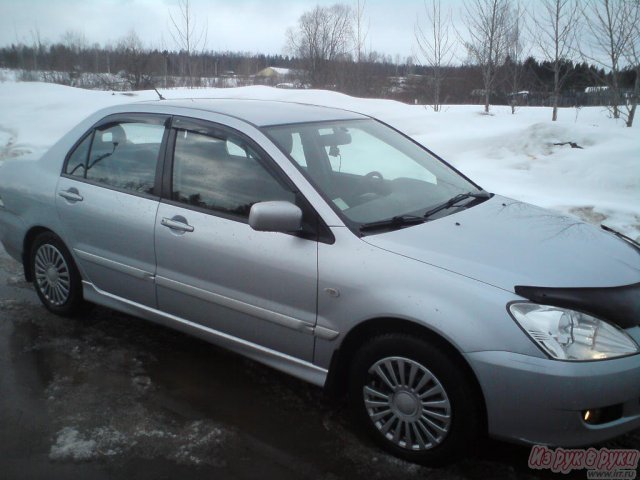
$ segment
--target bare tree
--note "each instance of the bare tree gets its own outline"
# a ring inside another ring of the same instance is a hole
[[[638,14],[638,1],[620,0],[591,0],[585,9],[585,21],[590,33],[589,42],[590,51],[581,50],[584,56],[610,70],[610,74],[606,79],[611,97],[611,108],[614,118],[619,118],[624,104],[620,84],[621,64],[630,41],[633,41],[633,35],[639,21]],[[628,117],[628,110],[622,114]]]
[[[80,60],[81,53],[87,49],[87,41],[83,31],[67,30],[62,37],[62,44],[67,48],[63,55],[64,59],[64,70],[69,73],[70,81],[71,85],[75,85],[79,79],[83,71],[82,64]]]
[[[371,89],[370,67],[367,63],[368,59],[368,51],[366,45],[369,34],[369,21],[366,15],[366,0],[356,0],[352,9],[352,42],[354,57],[354,64],[345,65],[343,76],[343,86],[351,93],[357,95],[364,95]]]
[[[414,33],[417,45],[418,56],[429,69],[430,75],[430,87],[432,91],[432,107],[437,113],[441,108],[441,91],[443,82],[445,78],[445,69],[451,65],[454,52],[454,43],[450,36],[451,20],[451,10],[446,11],[443,18],[441,0],[430,0],[429,5],[425,0],[424,5],[426,20],[424,26],[420,21],[419,15],[414,28]]]
[[[518,1],[511,10],[511,15],[507,32],[506,47],[507,56],[505,60],[506,74],[506,81],[510,91],[510,103],[512,115],[514,114],[519,103],[521,86],[524,74],[524,69],[523,62],[529,51],[526,45],[528,43],[525,34],[525,11]]]
[[[626,127],[632,127],[640,94],[640,22],[636,20],[631,26],[631,34],[624,52],[624,56],[628,64],[633,68],[635,75],[634,87],[629,99],[626,103],[628,110],[626,122]],[[631,11],[630,16],[637,19],[640,17],[640,2],[637,0],[626,0]]]
[[[369,31],[369,25],[365,18],[366,0],[357,0],[353,12],[354,23],[353,34],[353,41],[355,53],[355,59],[357,63],[361,63],[366,58],[366,43]]]
[[[116,48],[116,52],[121,56],[124,69],[123,74],[131,89],[135,90],[152,86],[151,74],[148,74],[150,57],[149,51],[145,49],[141,40],[133,28],[122,38],[118,42]]]
[[[88,43],[86,37],[82,31],[72,30],[67,30],[62,36],[62,42],[69,50],[78,55],[81,51],[86,49]]]
[[[506,43],[510,5],[509,0],[470,0],[464,3],[465,17],[465,23],[469,38],[465,45],[470,55],[476,64],[480,66],[482,73],[485,100],[484,105],[484,112],[489,113],[490,96],[495,86],[499,65],[503,62],[506,52]]]
[[[193,54],[203,49],[206,44],[208,29],[208,24],[206,21],[201,26],[197,22],[189,0],[178,0],[178,12],[175,16],[169,11],[170,27],[169,32],[178,49],[183,53],[185,57],[182,66],[182,75],[186,74],[188,78],[188,86],[194,87],[194,66],[192,58]]]
[[[352,15],[351,8],[345,5],[337,4],[329,7],[316,6],[313,10],[305,13],[299,18],[297,27],[287,30],[287,49],[301,60],[305,68],[305,72],[313,86],[326,86],[331,76],[331,67],[332,63],[347,56],[351,49],[352,33]]]
[[[36,26],[34,29],[30,30],[31,40],[32,38],[33,62],[33,70],[38,70],[38,57],[43,54],[45,50],[45,46],[41,38],[41,34],[39,28]]]
[[[579,29],[580,15],[579,4],[577,0],[539,0],[540,6],[538,15],[533,16],[533,21],[535,29],[534,35],[537,40],[538,45],[546,60],[551,63],[554,77],[552,100],[552,122],[557,120],[560,93],[570,69],[563,69],[563,65],[574,58],[577,33]]]

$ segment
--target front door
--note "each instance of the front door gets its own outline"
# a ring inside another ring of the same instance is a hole
[[[169,147],[174,152],[169,194],[162,200],[157,214],[155,244],[158,259],[156,280],[159,309],[235,337],[308,361],[313,359],[313,329],[316,319],[317,275],[317,241],[289,234],[254,231],[248,224],[248,216],[251,205],[259,201],[278,200],[296,201],[296,196],[274,172],[268,160],[239,135],[225,129],[190,129],[187,123],[173,131]]]

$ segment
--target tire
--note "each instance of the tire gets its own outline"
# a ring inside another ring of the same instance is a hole
[[[73,316],[81,311],[85,304],[83,299],[81,277],[70,253],[60,238],[51,232],[44,232],[36,237],[31,247],[30,264],[34,287],[41,301],[46,308],[53,313],[62,316]]]
[[[394,455],[409,461],[433,467],[442,466],[469,452],[482,433],[483,416],[473,383],[459,361],[440,347],[420,338],[403,334],[388,334],[373,338],[356,353],[350,369],[349,390],[349,402],[356,420],[369,436],[381,447]]]

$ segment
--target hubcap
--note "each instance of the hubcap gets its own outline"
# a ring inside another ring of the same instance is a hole
[[[61,252],[51,244],[46,244],[39,247],[35,255],[35,276],[37,284],[39,290],[49,303],[55,306],[59,306],[64,304],[68,300],[70,291],[70,274],[68,266]]]
[[[419,406],[419,398],[415,395],[410,392],[400,391],[394,395],[391,404],[392,409],[394,409],[398,415],[409,417],[414,416],[418,410]]]
[[[385,438],[402,448],[414,451],[428,450],[440,444],[445,438],[451,426],[451,406],[447,394],[439,380],[426,368],[413,360],[401,357],[387,357],[376,362],[368,371],[369,377],[363,389],[363,398],[368,415],[375,426]]]

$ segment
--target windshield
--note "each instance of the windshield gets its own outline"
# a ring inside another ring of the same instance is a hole
[[[282,150],[296,162],[301,170],[353,227],[406,215],[420,215],[459,194],[480,191],[477,187],[415,143],[394,130],[375,120],[374,119],[298,124],[268,127],[266,131]],[[452,212],[443,209],[438,217]]]

